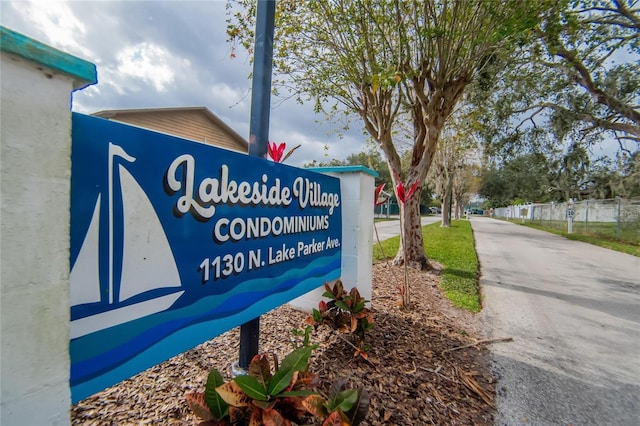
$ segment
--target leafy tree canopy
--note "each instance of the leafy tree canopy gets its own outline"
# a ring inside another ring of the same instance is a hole
[[[498,52],[506,57],[528,39],[548,1],[501,0],[497,1],[475,0],[320,0],[307,2],[281,0],[277,5],[274,65],[277,76],[276,83],[291,90],[290,94],[301,100],[314,100],[317,110],[331,114],[343,112],[359,117],[364,128],[377,143],[384,154],[395,187],[402,183],[407,186],[417,182],[422,186],[432,162],[442,130],[467,86],[473,81]],[[415,266],[423,268],[426,262],[419,222],[419,197],[412,197],[402,207],[404,239],[394,262],[403,263],[405,258]],[[230,7],[228,33],[231,40],[250,49],[253,41],[255,2],[243,0],[239,10]],[[410,163],[406,169],[402,168],[401,156],[394,141],[395,120],[401,114],[408,114],[413,125]]]
[[[509,57],[495,55],[475,88],[476,104],[492,118],[486,121],[483,135],[491,144],[487,145],[488,151],[505,155],[516,153],[524,146],[526,151],[532,148],[597,144],[604,138],[615,138],[621,147],[632,152],[638,149],[640,140],[640,0],[561,0],[549,4],[538,24],[533,28],[531,41],[523,44],[516,55]]]

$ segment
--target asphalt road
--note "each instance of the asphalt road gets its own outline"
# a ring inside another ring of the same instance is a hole
[[[375,223],[375,227],[378,233],[381,242],[386,239],[394,237],[399,235],[400,231],[400,222],[398,218],[393,220],[389,220],[377,222]],[[429,224],[441,221],[441,215],[435,216],[426,216],[421,218],[421,222],[423,226]],[[374,246],[377,242],[376,237],[374,230]]]
[[[482,318],[487,328],[488,338],[512,337],[515,341],[490,345],[497,377],[497,425],[640,425],[640,258],[628,255],[494,219],[473,217],[472,222],[481,269],[480,282],[484,297]]]

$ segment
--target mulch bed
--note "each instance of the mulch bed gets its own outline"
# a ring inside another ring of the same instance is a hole
[[[456,308],[439,292],[437,272],[408,270],[414,308],[408,312],[399,308],[400,297],[397,288],[404,276],[404,269],[383,263],[373,265],[373,290],[372,303],[376,326],[367,334],[367,342],[370,346],[368,361],[353,355],[354,349],[334,331],[321,327],[312,333],[312,342],[319,345],[311,361],[310,370],[319,374],[321,379],[320,388],[326,390],[335,378],[344,378],[354,387],[364,385],[371,395],[369,412],[363,425],[493,425],[495,387],[490,368],[488,351],[481,341],[482,331],[474,315]],[[231,363],[237,361],[239,348],[239,329],[234,329],[72,406],[71,417],[72,425],[196,425],[198,421],[188,408],[184,398],[186,392],[203,391],[209,369],[216,367],[229,381]],[[281,360],[291,350],[292,328],[303,329],[306,315],[285,305],[261,316],[260,352],[275,352]]]

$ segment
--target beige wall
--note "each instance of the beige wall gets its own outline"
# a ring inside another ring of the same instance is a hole
[[[193,140],[241,152],[247,152],[247,148],[246,144],[242,144],[223,129],[215,124],[207,115],[204,111],[181,110],[173,110],[169,111],[155,111],[130,113],[124,112],[120,112],[110,119],[121,122],[181,137],[186,139]]]

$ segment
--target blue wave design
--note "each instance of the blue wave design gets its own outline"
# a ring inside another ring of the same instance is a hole
[[[222,294],[207,296],[186,307],[170,310],[90,334],[71,341],[72,356],[75,362],[85,360],[112,348],[121,347],[153,327],[160,323],[192,317],[202,316],[203,313],[225,312],[232,313],[242,309],[258,300],[266,294],[281,294],[301,282],[300,277],[324,279],[327,272],[340,268],[341,257],[337,254],[317,259],[309,264],[304,268],[297,268],[289,270],[279,278],[262,278],[244,282]],[[241,296],[240,300],[244,300],[243,306],[232,309],[228,309],[229,301],[235,296]],[[83,347],[83,351],[76,351],[76,347]]]
[[[71,373],[72,395],[74,403],[100,390],[193,347],[280,305],[322,285],[323,281],[330,281],[340,277],[340,253],[314,260],[304,268],[291,269],[278,279],[258,279],[245,282],[227,292],[226,298],[221,295],[208,296],[187,307],[165,312],[75,339],[70,344],[72,362]]]

